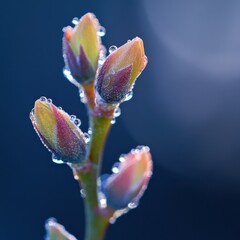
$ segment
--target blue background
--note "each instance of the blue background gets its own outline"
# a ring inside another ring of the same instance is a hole
[[[103,42],[107,47],[114,45],[119,46],[136,36],[143,38],[149,63],[145,71],[137,81],[132,100],[122,105],[122,114],[113,127],[107,143],[104,158],[103,172],[110,172],[111,167],[121,153],[126,153],[138,145],[150,145],[154,162],[154,173],[149,186],[138,208],[119,218],[115,224],[110,227],[106,239],[213,240],[238,240],[240,235],[240,85],[240,3],[236,0],[191,1],[183,0],[126,0],[118,1],[57,0],[27,1],[8,0],[1,4],[1,85],[1,112],[0,223],[1,240],[24,239],[41,240],[44,236],[44,223],[47,218],[54,217],[79,239],[83,239],[84,227],[84,213],[78,185],[68,167],[52,163],[49,152],[43,147],[33,129],[28,116],[36,99],[43,95],[52,98],[55,104],[63,107],[68,113],[77,115],[82,121],[82,130],[87,131],[87,120],[85,108],[79,101],[77,89],[62,76],[63,63],[62,54],[62,28],[70,24],[73,17],[79,17],[87,12],[94,12],[103,26],[108,30]]]

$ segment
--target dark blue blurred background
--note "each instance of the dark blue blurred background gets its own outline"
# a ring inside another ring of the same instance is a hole
[[[108,47],[114,44],[119,46],[135,36],[143,37],[149,62],[145,71],[137,81],[132,101],[122,104],[122,115],[113,127],[105,150],[103,171],[108,172],[121,153],[126,153],[132,148],[141,144],[149,145],[152,151],[154,162],[154,174],[139,207],[119,219],[110,228],[106,239],[212,240],[240,240],[240,66],[240,2],[236,0],[138,0],[100,1],[74,0],[68,1],[58,0],[27,1],[10,0],[1,3],[1,83],[2,87],[1,118],[0,219],[1,240],[44,239],[44,221],[52,215],[79,239],[83,239],[84,223],[83,207],[77,182],[73,180],[71,171],[68,167],[52,163],[49,152],[43,147],[35,133],[28,117],[35,100],[43,95],[51,97],[56,105],[61,105],[69,114],[75,114],[81,118],[83,129],[87,131],[87,120],[84,105],[80,104],[77,89],[62,76],[63,61],[62,56],[62,28],[70,23],[73,17],[79,17],[89,11],[94,12],[108,32],[102,42]]]

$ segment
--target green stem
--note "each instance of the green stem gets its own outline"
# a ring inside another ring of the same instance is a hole
[[[109,217],[103,216],[99,211],[98,195],[97,190],[98,192],[97,179],[98,179],[101,166],[102,155],[105,143],[111,124],[111,118],[91,116],[90,121],[90,125],[92,130],[91,143],[90,141],[88,161],[92,163],[94,167],[87,173],[83,175],[79,176],[81,180],[81,184],[84,189],[86,195],[85,198],[85,203],[86,225],[85,240],[101,240],[104,238],[105,232],[109,223]]]

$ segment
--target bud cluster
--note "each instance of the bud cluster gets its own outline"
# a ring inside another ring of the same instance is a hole
[[[120,162],[114,165],[113,169],[113,174],[104,179],[98,177],[101,161],[101,157],[105,140],[110,126],[120,114],[119,104],[131,98],[134,85],[136,80],[144,69],[147,63],[142,39],[138,37],[134,38],[118,48],[114,46],[110,47],[109,55],[106,57],[105,47],[101,44],[101,36],[103,36],[103,27],[101,27],[96,17],[91,13],[87,13],[79,20],[74,19],[75,27],[68,26],[64,28],[63,45],[63,55],[65,64],[64,71],[66,77],[79,88],[83,103],[87,103],[89,114],[91,124],[89,134],[83,133],[80,127],[81,121],[74,115],[68,115],[61,107],[57,107],[51,102],[53,100],[42,97],[36,101],[33,109],[30,114],[30,118],[35,129],[42,142],[53,155],[53,161],[57,163],[67,163],[72,167],[76,179],[80,182],[82,186],[89,186],[96,189],[84,189],[87,193],[91,192],[96,193],[98,189],[99,205],[95,206],[101,215],[106,209],[107,214],[102,215],[111,219],[122,214],[132,208],[136,207],[147,186],[152,173],[152,159],[148,147],[139,147],[133,150],[129,153],[120,157]],[[49,240],[61,239],[68,240],[76,240],[73,236],[67,233],[63,227],[54,221],[50,221],[47,225],[48,237]],[[90,210],[92,217],[95,213],[95,208]],[[96,199],[90,202],[98,204]],[[90,196],[96,197],[96,194],[90,194]],[[87,194],[86,201],[89,201]]]
[[[100,26],[98,21],[93,14],[89,13],[81,18],[74,28],[69,26],[64,28],[63,47],[63,54],[66,67],[69,71],[71,77],[67,76],[75,85],[79,86],[88,84],[96,78],[95,84],[98,95],[104,103],[113,104],[120,103],[132,89],[136,80],[147,64],[147,58],[144,51],[143,41],[138,37],[134,38],[118,48],[111,46],[109,55],[104,62],[102,56],[105,56],[98,31]],[[100,66],[98,69],[98,62]]]

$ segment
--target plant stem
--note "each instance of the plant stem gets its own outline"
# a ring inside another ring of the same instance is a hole
[[[89,108],[92,109],[94,109],[95,105],[95,101],[96,97],[95,94],[95,90],[94,81],[91,81],[91,82],[85,85],[82,85],[82,87],[84,91],[85,95],[87,99],[87,103]]]
[[[81,184],[86,194],[85,199],[86,229],[85,236],[85,240],[102,240],[105,234],[106,229],[109,224],[109,217],[102,215],[99,210],[98,196],[98,192],[97,179],[98,179],[101,166],[102,155],[105,143],[111,124],[111,118],[95,116],[90,116],[90,124],[92,131],[91,141],[89,146],[89,150],[88,161],[92,163],[93,167],[90,171],[84,174],[79,175],[79,179],[81,180]]]

